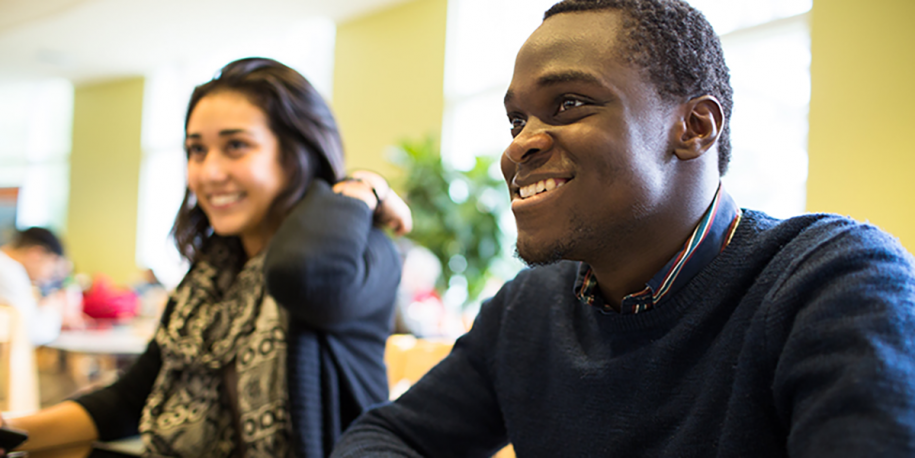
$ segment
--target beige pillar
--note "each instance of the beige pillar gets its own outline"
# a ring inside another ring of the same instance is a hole
[[[99,272],[110,276],[115,282],[123,284],[135,277],[138,270],[136,263],[136,247],[138,188],[141,156],[141,127],[144,81],[141,77],[123,80],[78,86],[75,90],[69,209],[67,223],[67,248],[78,272],[93,274]]]
[[[346,150],[348,166],[370,168],[389,175],[395,170],[383,156],[388,148],[403,139],[418,139],[429,133],[439,139],[442,125],[445,36],[447,9],[447,0],[415,0],[337,25],[333,107],[340,125]]]

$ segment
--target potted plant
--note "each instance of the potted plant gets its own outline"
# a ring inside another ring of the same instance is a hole
[[[467,286],[462,306],[478,297],[491,275],[492,262],[502,254],[502,237],[499,225],[499,213],[509,205],[504,182],[496,176],[498,164],[493,158],[478,157],[470,170],[464,171],[455,170],[442,162],[436,140],[430,137],[415,141],[402,141],[390,159],[405,172],[398,186],[413,213],[414,227],[408,238],[433,252],[442,265],[442,274],[436,288],[442,293],[451,287]]]

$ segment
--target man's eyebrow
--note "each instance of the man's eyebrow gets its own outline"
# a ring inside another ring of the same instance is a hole
[[[548,74],[547,74],[540,77],[537,82],[539,86],[547,86],[561,83],[580,82],[594,84],[599,84],[600,82],[597,77],[590,73],[574,70]]]
[[[560,72],[547,74],[540,77],[537,81],[537,86],[547,86],[564,83],[575,83],[600,84],[600,81],[597,77],[590,73],[574,70]],[[504,104],[510,103],[515,96],[512,90],[508,89],[504,98]]]

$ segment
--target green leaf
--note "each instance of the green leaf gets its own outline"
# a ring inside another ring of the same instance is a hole
[[[466,172],[451,169],[443,164],[435,138],[429,136],[419,140],[405,140],[398,145],[399,149],[390,159],[404,170],[403,181],[396,187],[403,192],[404,198],[413,212],[414,228],[408,238],[432,251],[441,262],[443,275],[437,287],[442,294],[446,288],[452,276],[457,274],[450,269],[449,262],[454,255],[462,255],[466,261],[466,266],[461,273],[468,281],[468,300],[475,300],[491,275],[490,268],[495,257],[502,252],[501,235],[498,223],[498,214],[507,204],[507,193],[504,182],[493,177],[490,171],[497,166],[492,158],[477,157],[473,168]],[[458,204],[449,196],[449,188],[454,180],[463,180],[468,187],[468,198]]]

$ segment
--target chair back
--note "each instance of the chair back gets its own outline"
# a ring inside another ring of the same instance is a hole
[[[406,334],[396,334],[389,337],[387,341],[385,355],[385,362],[387,366],[391,399],[395,399],[450,353],[455,341],[446,339],[433,339],[419,338]]]
[[[387,341],[385,355],[385,362],[387,366],[391,400],[395,399],[405,392],[410,386],[418,381],[428,371],[449,354],[454,344],[454,340],[417,338],[411,335],[403,334],[396,334],[389,337]],[[514,458],[515,456],[512,446],[510,444],[497,453],[493,458]]]
[[[27,335],[27,329],[20,313],[14,308],[4,304],[0,304],[0,410],[18,413],[32,412],[40,408],[37,367],[34,348]]]

